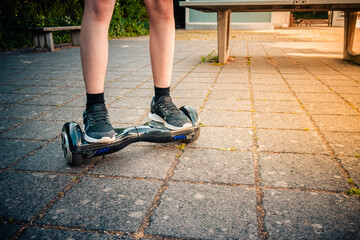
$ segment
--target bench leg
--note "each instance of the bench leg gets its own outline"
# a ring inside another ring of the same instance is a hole
[[[343,59],[348,60],[358,64],[360,64],[360,55],[356,55],[353,51],[353,46],[355,31],[357,16],[357,12],[355,11],[356,12],[345,11],[345,15],[344,34],[344,46]]]
[[[72,30],[71,33],[71,45],[74,46],[80,46],[80,30]]]
[[[229,11],[218,11],[217,13],[218,43],[218,47],[219,63],[226,63],[227,60],[229,56],[229,42],[230,34],[231,12]]]
[[[38,51],[54,51],[54,47],[53,38],[52,32],[39,32],[34,34],[34,38],[35,50]]]

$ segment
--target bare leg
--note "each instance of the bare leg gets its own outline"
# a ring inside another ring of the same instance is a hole
[[[154,80],[154,84],[156,87],[163,88],[169,87],[171,83],[171,78],[173,63],[174,52],[175,32],[175,27],[173,11],[173,0],[144,0],[149,15],[150,23],[150,52],[153,76]]]
[[[104,93],[104,84],[108,60],[108,30],[114,7],[115,3],[115,0],[86,0],[80,38],[80,44],[82,67],[86,89],[86,92],[91,94]]]

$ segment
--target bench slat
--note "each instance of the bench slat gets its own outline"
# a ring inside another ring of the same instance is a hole
[[[50,27],[36,28],[36,30],[47,32],[48,31],[57,31],[72,30],[81,30],[81,26],[66,26],[62,27]]]

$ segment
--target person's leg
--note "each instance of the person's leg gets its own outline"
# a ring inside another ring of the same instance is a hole
[[[111,125],[105,105],[104,96],[104,84],[108,60],[108,30],[114,7],[115,0],[86,0],[85,3],[84,13],[80,38],[80,44],[82,67],[83,73],[87,96],[87,100],[86,109],[84,113],[84,118],[85,140],[89,142],[105,142],[115,140],[115,133]]]
[[[148,116],[153,120],[163,122],[166,127],[174,130],[189,127],[192,125],[190,120],[184,115],[180,111],[172,102],[170,95],[170,88],[174,54],[175,34],[175,25],[173,11],[173,0],[144,0],[149,15],[150,25],[150,54],[155,90],[155,96],[151,104],[151,112]]]

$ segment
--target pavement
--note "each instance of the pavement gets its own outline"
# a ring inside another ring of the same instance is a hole
[[[0,53],[1,88],[0,94],[0,239],[15,239],[359,239],[360,219],[360,199],[344,193],[353,186],[347,182],[351,178],[355,185],[360,185],[360,66],[342,60],[342,41],[255,41],[231,40],[231,60],[225,65],[214,64],[211,59],[215,54],[216,40],[178,40],[176,44],[172,85],[172,95],[177,105],[191,105],[197,109],[201,118],[201,134],[199,140],[188,145],[172,144],[135,143],[114,154],[92,159],[79,167],[70,167],[64,159],[60,142],[60,134],[63,124],[68,121],[81,121],[85,103],[85,92],[82,78],[79,48],[67,48],[52,52],[35,53],[26,49]],[[119,128],[146,123],[153,87],[147,37],[110,40],[110,56],[105,88],[106,100],[113,125]]]

